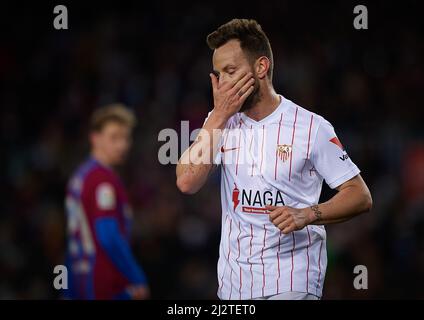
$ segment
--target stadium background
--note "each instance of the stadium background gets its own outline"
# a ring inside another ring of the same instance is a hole
[[[257,19],[271,40],[275,61],[274,83],[277,91],[305,107],[322,115],[332,122],[351,157],[361,169],[374,197],[373,211],[346,223],[328,227],[329,265],[325,284],[324,299],[424,298],[424,154],[422,98],[424,86],[423,37],[417,1],[391,5],[386,1],[360,2],[265,1],[261,2],[187,2],[141,1],[88,4],[63,1],[58,3],[1,4],[2,35],[0,45],[0,126],[1,138],[0,177],[0,299],[54,299],[59,296],[52,286],[54,266],[63,262],[65,227],[63,200],[66,182],[71,172],[87,153],[87,122],[94,107],[120,100],[134,108],[139,120],[129,161],[121,171],[128,189],[135,214],[135,220],[132,245],[137,258],[146,270],[154,299],[216,298],[216,267],[220,228],[219,176],[215,175],[201,192],[193,197],[182,196],[175,188],[174,165],[162,166],[157,160],[159,130],[173,127],[179,131],[180,120],[190,120],[190,130],[200,127],[211,106],[211,92],[208,74],[211,69],[211,53],[205,42],[206,35],[231,18],[244,17]],[[353,28],[353,6],[366,3],[369,11],[369,30],[358,31]],[[69,12],[69,30],[53,30],[53,6],[65,3]],[[353,267],[360,264],[368,266],[370,289],[359,291],[353,288]],[[333,192],[325,187],[321,200],[329,199]]]

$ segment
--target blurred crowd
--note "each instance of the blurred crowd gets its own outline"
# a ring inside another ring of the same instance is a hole
[[[120,170],[128,190],[135,216],[132,243],[136,257],[145,270],[155,299],[215,299],[217,286],[216,271],[221,222],[219,177],[216,173],[197,195],[188,197],[180,194],[175,185],[175,165],[160,165],[157,154],[162,142],[158,141],[158,133],[165,128],[180,130],[180,120],[189,120],[191,131],[200,127],[212,107],[209,73],[212,68],[211,53],[205,42],[206,35],[233,17],[257,19],[270,38],[275,60],[274,83],[277,92],[310,110],[319,113],[330,121],[371,190],[374,200],[373,211],[345,223],[327,227],[329,265],[324,287],[324,299],[424,298],[424,146],[423,113],[424,65],[423,31],[419,26],[419,11],[408,5],[400,7],[380,0],[369,4],[369,30],[355,30],[352,23],[354,3],[346,2],[336,4],[299,1],[276,1],[240,5],[236,2],[167,2],[163,1],[129,2],[120,5],[68,4],[69,30],[53,30],[53,6],[33,4],[19,9],[19,21],[12,15],[16,10],[3,5],[0,16],[7,27],[0,43],[0,196],[0,299],[54,299],[59,297],[53,286],[53,266],[63,263],[66,236],[65,229],[64,197],[67,180],[74,169],[88,154],[87,128],[90,115],[95,108],[111,102],[120,101],[130,106],[136,113],[139,123],[134,134],[134,143],[128,162]],[[368,267],[368,290],[355,290],[353,269],[357,264]],[[327,200],[335,192],[324,186],[321,201]]]

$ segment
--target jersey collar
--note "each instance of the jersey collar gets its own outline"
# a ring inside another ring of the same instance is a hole
[[[262,125],[268,123],[272,121],[276,118],[279,119],[281,113],[283,108],[284,108],[284,104],[286,100],[282,95],[279,95],[280,99],[280,103],[274,111],[270,114],[264,118],[258,121],[255,120],[249,117],[243,112],[240,113],[241,117],[241,118],[244,122],[249,123],[255,125]]]

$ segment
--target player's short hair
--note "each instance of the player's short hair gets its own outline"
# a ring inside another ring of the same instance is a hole
[[[262,56],[266,56],[270,62],[270,67],[267,74],[270,79],[272,79],[274,61],[273,60],[273,54],[269,40],[259,23],[255,20],[251,19],[234,19],[222,25],[216,30],[208,35],[206,41],[210,49],[214,50],[227,43],[229,40],[236,39],[240,41],[240,46],[249,59],[256,59]]]
[[[99,108],[92,113],[90,128],[91,132],[100,132],[106,125],[106,124],[114,122],[127,126],[131,129],[135,128],[136,122],[136,118],[133,112],[124,105],[117,103],[116,104],[112,104]]]

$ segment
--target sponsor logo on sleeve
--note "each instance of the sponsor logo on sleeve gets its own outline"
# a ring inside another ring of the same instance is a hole
[[[113,187],[110,183],[102,183],[97,187],[96,192],[96,198],[97,206],[102,210],[111,210],[115,208],[116,204],[116,196]]]
[[[348,159],[349,157],[345,149],[338,138],[337,137],[333,137],[333,138],[329,140],[331,142],[336,145],[341,149],[343,153],[342,156],[339,157],[340,160],[344,161]]]

